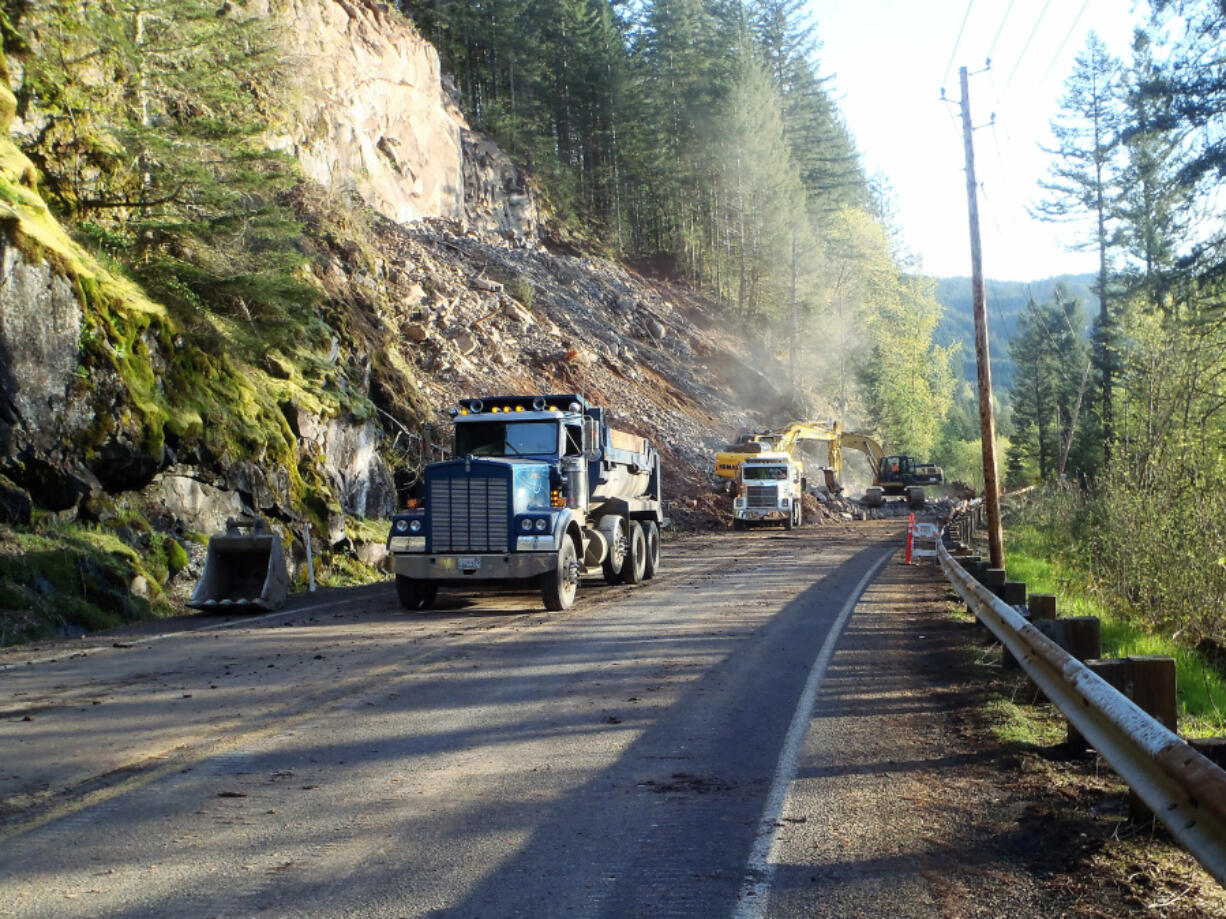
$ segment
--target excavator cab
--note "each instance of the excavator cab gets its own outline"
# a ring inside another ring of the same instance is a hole
[[[915,478],[915,459],[905,455],[892,455],[881,458],[878,473],[878,484],[884,486],[893,484],[904,485],[912,484]]]

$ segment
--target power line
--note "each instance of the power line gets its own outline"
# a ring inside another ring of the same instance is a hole
[[[990,60],[993,54],[996,45],[1002,33],[1011,11],[1014,0],[1010,0],[1000,24],[987,53],[987,59]]]
[[[1088,7],[1090,0],[1085,0],[1068,31],[1058,47],[1042,77],[1039,82],[1041,84],[1046,81],[1078,23]]]
[[[1007,91],[1023,60],[1033,39],[1041,24],[1051,3],[1051,0],[1046,1],[1030,33],[1006,82],[1005,91]]]
[[[973,6],[974,0],[969,0],[960,28],[945,71],[942,77],[941,82],[943,86],[947,80],[960,44],[971,10]]]

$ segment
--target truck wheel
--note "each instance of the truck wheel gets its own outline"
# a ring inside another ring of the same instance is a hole
[[[785,530],[791,531],[796,525],[796,509],[794,503],[789,511],[789,513],[784,523]]]
[[[404,575],[396,575],[396,588],[399,601],[403,609],[411,611],[421,610],[427,601],[432,604],[437,591],[437,586],[422,583]]]
[[[623,521],[620,517],[613,516],[601,518],[598,528],[605,537],[608,547],[605,558],[602,562],[602,569],[606,583],[613,585],[619,583],[622,570],[629,546]]]
[[[421,601],[420,609],[427,610],[434,608],[436,602],[438,591],[438,585],[431,583],[423,584],[419,582],[417,588]]]
[[[915,486],[907,488],[907,498],[909,506],[913,510],[922,510],[925,503],[925,492],[922,487]]]
[[[644,578],[646,559],[646,541],[642,526],[639,521],[630,521],[629,551],[624,561],[620,576],[621,583],[630,584],[639,584]]]
[[[643,524],[643,529],[646,546],[644,574],[644,580],[652,579],[659,572],[661,563],[661,541],[659,528],[654,521],[649,521]]]
[[[740,518],[736,518],[733,523],[734,529],[740,531],[746,530],[746,521]]]
[[[879,487],[871,487],[866,489],[862,501],[863,505],[870,508],[878,508],[884,505],[884,491]]]
[[[803,495],[802,498],[798,500],[794,506],[795,507],[796,525],[798,527],[803,525]]]
[[[546,572],[540,575],[540,584],[543,602],[547,610],[554,611],[568,610],[573,604],[579,583],[577,559],[573,541],[565,536],[558,551],[557,566],[555,570]]]

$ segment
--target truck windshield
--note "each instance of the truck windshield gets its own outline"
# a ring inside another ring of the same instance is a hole
[[[744,466],[744,477],[746,481],[779,480],[787,479],[787,472],[786,467]]]
[[[455,434],[455,455],[460,456],[493,456],[556,455],[559,447],[558,424],[551,422],[491,422],[458,423]]]

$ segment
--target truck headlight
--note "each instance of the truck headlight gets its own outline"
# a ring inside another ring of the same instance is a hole
[[[535,522],[534,527],[537,532],[544,532],[548,526],[548,521],[544,518],[538,518]]]
[[[419,519],[414,519],[408,522],[408,531],[415,534],[421,533],[423,526],[423,522]]]
[[[522,518],[520,525],[520,529],[525,532],[530,532],[532,528],[532,520],[529,518]]]
[[[790,498],[784,497],[780,499],[780,506],[785,508],[790,506]]]
[[[409,523],[407,519],[403,518],[399,518],[394,521],[393,526],[394,531],[399,534],[407,533],[409,529]]]

